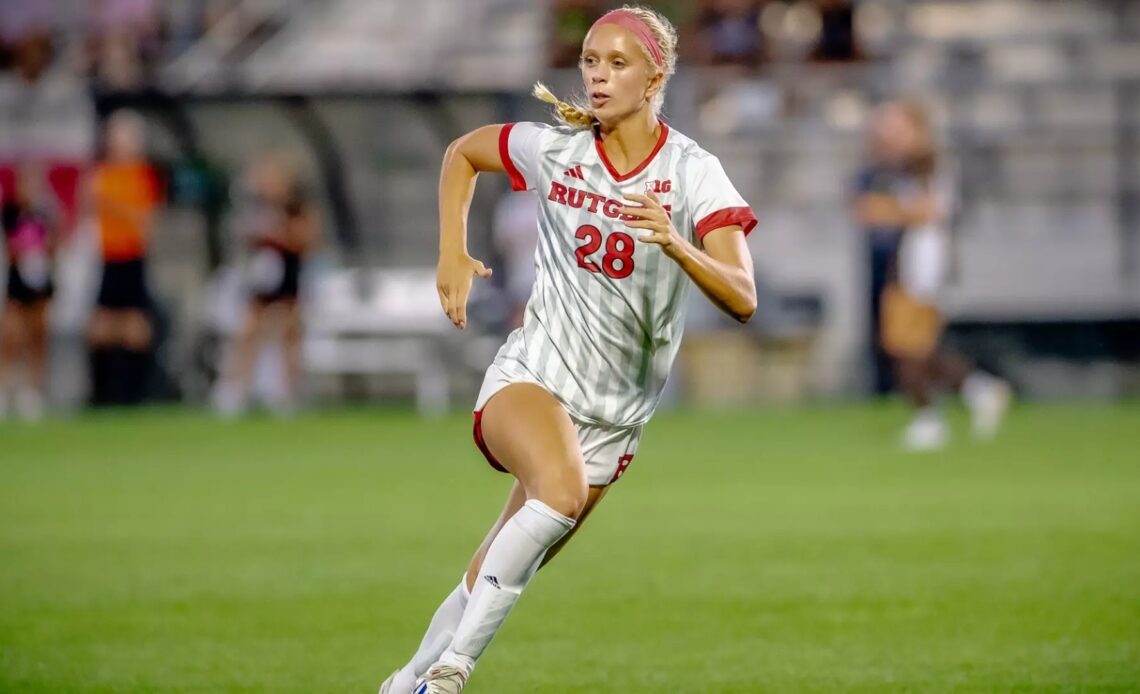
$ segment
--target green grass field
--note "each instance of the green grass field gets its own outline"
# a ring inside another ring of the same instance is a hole
[[[963,439],[944,453],[912,457],[892,447],[906,414],[888,405],[739,413],[664,413],[655,420],[630,471],[562,556],[536,579],[467,688],[472,694],[642,692],[1140,692],[1140,406],[1021,406],[997,442],[982,446]],[[360,411],[224,424],[190,412],[95,415],[33,427],[0,425],[0,692],[370,692],[411,653],[438,601],[457,583],[467,558],[499,510],[509,481],[488,469],[470,442],[468,416],[429,423],[398,412]]]

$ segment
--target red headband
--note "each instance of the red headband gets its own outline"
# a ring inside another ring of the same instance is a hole
[[[606,24],[612,24],[620,26],[634,33],[649,52],[654,62],[658,68],[664,68],[664,56],[656,38],[650,28],[639,16],[627,10],[618,9],[605,14],[594,23],[590,30]]]

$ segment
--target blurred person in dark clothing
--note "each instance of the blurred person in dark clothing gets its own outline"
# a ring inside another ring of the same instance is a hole
[[[33,165],[25,165],[20,171],[16,184],[0,207],[0,218],[8,264],[6,300],[0,325],[0,417],[4,416],[13,402],[20,417],[27,420],[38,420],[45,411],[48,343],[48,308],[53,293],[52,260],[59,230],[60,214],[48,190],[45,173]],[[22,361],[24,368],[23,387],[11,389],[11,370]]]
[[[976,368],[970,361],[941,347],[944,320],[938,305],[947,263],[947,229],[953,203],[953,184],[940,163],[926,110],[916,101],[900,100],[881,106],[873,119],[872,142],[875,161],[862,176],[855,211],[870,237],[874,281],[882,281],[878,288],[878,324],[873,333],[880,354],[890,360],[900,385],[916,412],[902,439],[908,450],[931,450],[943,447],[950,436],[942,417],[934,402],[935,390],[940,387],[960,393],[973,416],[974,434],[981,439],[993,436],[1011,400],[1008,384]]]
[[[864,57],[859,45],[855,23],[855,8],[853,0],[815,0],[820,19],[820,33],[819,38],[810,56],[812,60],[823,62],[842,62],[860,60]]]
[[[94,168],[87,201],[93,209],[98,227],[103,265],[100,288],[89,329],[92,378],[92,403],[96,405],[129,405],[143,402],[149,376],[152,338],[151,301],[147,285],[145,260],[156,209],[161,196],[157,175],[145,156],[145,124],[140,115],[120,109],[109,117],[105,131],[105,156]]]
[[[763,3],[759,0],[704,0],[695,16],[696,38],[694,59],[701,63],[715,65],[734,65],[746,67],[757,67],[767,58],[763,36],[760,30],[760,16]]]
[[[319,228],[316,210],[299,183],[294,169],[280,156],[264,156],[252,165],[245,182],[238,191],[235,209],[237,229],[248,250],[247,278],[251,299],[245,324],[229,355],[224,373],[215,390],[214,403],[219,412],[232,416],[245,410],[257,356],[264,342],[276,334],[280,340],[285,366],[283,395],[269,405],[279,411],[288,411],[294,406],[301,377],[301,319],[298,301],[302,264],[318,242]]]
[[[915,187],[915,180],[907,165],[911,143],[905,139],[910,130],[902,110],[892,105],[882,106],[872,117],[868,129],[867,150],[868,162],[858,174],[855,185],[854,211],[866,244],[869,272],[870,337],[873,369],[873,391],[880,396],[893,391],[893,377],[890,357],[882,349],[879,337],[881,332],[881,299],[906,223],[897,209],[897,200],[902,190]]]

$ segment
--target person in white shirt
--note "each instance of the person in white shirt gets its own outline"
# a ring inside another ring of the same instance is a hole
[[[757,220],[714,156],[658,118],[664,88],[675,67],[676,33],[668,21],[649,9],[629,7],[603,15],[584,39],[580,66],[588,104],[568,105],[537,84],[536,96],[556,106],[562,126],[525,123],[484,126],[455,140],[446,153],[441,171],[438,291],[442,307],[457,328],[467,327],[466,304],[474,278],[489,278],[492,271],[466,251],[466,216],[478,172],[506,172],[514,190],[535,190],[539,198],[535,285],[521,327],[511,334],[491,364],[475,406],[474,439],[492,466],[516,477],[503,512],[470,563],[464,580],[438,609],[416,655],[380,687],[383,694],[457,694],[535,571],[558,551],[633,461],[643,428],[653,414],[680,343],[687,292],[693,283],[721,310],[744,323],[757,307],[753,268],[745,238]]]

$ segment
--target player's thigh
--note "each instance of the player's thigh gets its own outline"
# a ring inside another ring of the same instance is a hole
[[[88,329],[88,339],[91,344],[96,347],[108,346],[116,342],[115,311],[102,307],[96,307],[91,318]]]
[[[48,330],[48,315],[49,301],[41,300],[29,306],[25,316],[25,324],[28,332],[34,341],[39,342],[46,338]]]
[[[298,303],[295,299],[287,298],[278,302],[277,310],[279,314],[279,319],[281,327],[282,339],[287,343],[298,343],[302,334],[302,328],[300,312]]]
[[[149,319],[144,311],[137,309],[122,311],[119,325],[120,339],[123,345],[133,350],[144,350],[149,346],[152,338],[152,329]]]
[[[531,383],[514,383],[497,392],[483,407],[481,423],[484,442],[495,459],[522,484],[528,498],[539,499],[564,515],[578,517],[588,497],[587,476],[579,445],[577,430],[562,405],[545,389]]]
[[[244,323],[242,327],[241,339],[246,340],[262,338],[269,322],[269,305],[259,301],[254,300],[249,302]]]
[[[15,301],[7,301],[0,315],[0,349],[6,354],[10,354],[15,351],[22,342],[23,328],[23,307]]]

